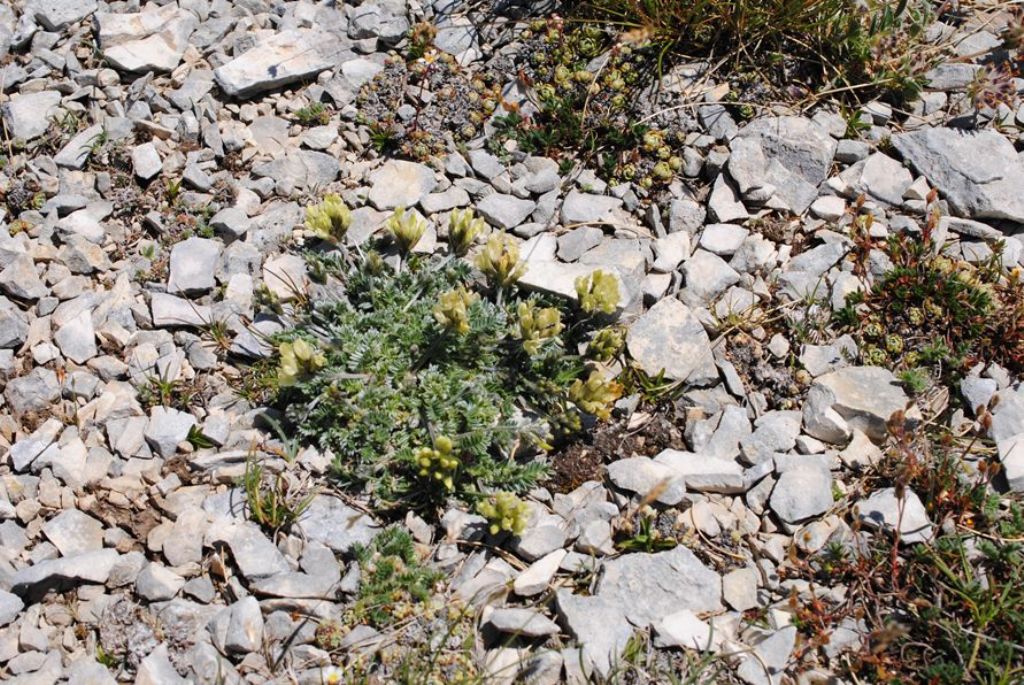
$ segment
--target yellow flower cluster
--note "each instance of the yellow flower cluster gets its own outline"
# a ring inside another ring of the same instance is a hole
[[[407,214],[405,208],[399,206],[386,221],[385,226],[392,236],[401,253],[408,254],[416,245],[425,233],[427,226],[426,221],[414,212]]]
[[[621,397],[623,390],[622,386],[614,381],[604,379],[598,371],[593,371],[585,382],[577,378],[570,387],[568,394],[571,401],[582,410],[603,420],[609,420],[611,407],[615,401]]]
[[[434,318],[445,329],[463,335],[469,332],[470,328],[469,319],[469,308],[478,298],[477,294],[468,291],[462,286],[439,295],[439,303],[433,309]]]
[[[517,282],[525,272],[525,266],[519,262],[519,251],[517,243],[513,238],[502,232],[492,234],[477,259],[477,266],[494,287],[504,288]]]
[[[510,532],[514,535],[521,535],[525,530],[528,521],[529,509],[526,503],[510,492],[499,492],[481,501],[477,505],[477,512],[488,520],[490,534],[495,535],[502,531]]]
[[[321,203],[306,207],[306,227],[322,239],[333,242],[339,242],[344,236],[351,224],[352,218],[351,213],[340,197],[335,194],[327,194]]]
[[[606,362],[610,360],[614,357],[622,350],[624,343],[624,338],[622,329],[618,328],[606,328],[597,332],[591,340],[587,348],[587,356],[597,361]]]
[[[589,275],[576,278],[575,285],[581,308],[587,313],[599,311],[609,314],[614,312],[620,301],[618,279],[613,275],[600,270],[596,270]]]
[[[472,209],[453,210],[449,217],[449,246],[451,253],[457,256],[464,256],[485,228],[484,219],[476,217]]]
[[[564,328],[559,310],[555,308],[539,308],[532,302],[521,301],[518,306],[518,318],[516,336],[523,341],[523,348],[531,355],[535,354],[545,342],[558,335]]]
[[[278,348],[280,363],[278,370],[278,386],[285,387],[293,385],[299,380],[307,376],[326,365],[326,359],[323,353],[304,339],[298,338],[291,342],[281,343]]]
[[[451,439],[445,436],[438,436],[434,441],[434,447],[421,447],[415,454],[416,463],[419,468],[419,476],[429,478],[441,482],[449,492],[454,489],[454,476],[460,464],[458,457],[452,454],[454,445]]]

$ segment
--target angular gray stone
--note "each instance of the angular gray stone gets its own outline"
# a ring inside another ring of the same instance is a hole
[[[186,439],[192,427],[196,425],[196,418],[191,414],[168,407],[156,406],[151,409],[150,418],[145,430],[145,437],[147,441],[159,455],[165,458],[173,456],[177,450],[177,445]]]
[[[69,587],[85,582],[92,583],[105,583],[113,568],[120,558],[120,554],[114,549],[101,549],[70,557],[48,560],[18,570],[11,579],[11,591],[23,597],[34,597],[44,593],[47,589]]]
[[[12,379],[7,384],[4,394],[9,406],[16,416],[20,416],[32,411],[41,411],[49,408],[59,398],[61,389],[56,374],[50,369],[43,367],[36,367],[26,375]]]
[[[31,17],[48,31],[55,32],[59,31],[74,23],[81,21],[96,11],[98,5],[96,0],[31,0],[27,4],[25,9],[26,15]]]
[[[835,400],[832,407],[853,428],[860,430],[877,442],[882,440],[887,434],[886,423],[895,411],[907,409],[909,398],[892,373],[884,368],[872,366],[861,366],[844,368],[816,378],[815,385],[822,385],[834,394]],[[913,406],[905,413],[909,420],[920,419],[920,411]]]
[[[169,293],[183,293],[187,295],[202,294],[212,289],[216,285],[215,277],[216,269],[222,250],[221,242],[204,238],[193,237],[176,244],[172,249],[170,257],[170,272],[167,287]]]
[[[891,532],[899,528],[901,541],[907,543],[928,542],[935,536],[924,505],[913,490],[906,489],[903,501],[898,498],[894,488],[885,488],[875,492],[869,497],[854,505],[854,514],[866,526]]]
[[[913,176],[904,166],[894,159],[882,153],[876,153],[852,166],[841,174],[841,178],[846,182],[854,194],[866,193],[870,196],[887,204],[897,206],[902,204],[904,194],[913,182]]]
[[[785,470],[780,476],[771,494],[770,505],[775,514],[785,522],[793,524],[824,513],[833,505],[832,478],[828,470],[813,462],[806,465]]]
[[[213,524],[207,531],[206,540],[207,545],[222,543],[228,546],[233,560],[245,578],[251,582],[257,579],[291,571],[286,559],[277,548],[256,525],[248,522],[228,523],[221,521]]]
[[[199,23],[196,15],[173,4],[158,7],[148,2],[139,13],[98,14],[96,18],[100,46],[104,56],[114,67],[130,72],[153,71],[171,71],[177,67],[188,44],[188,39]]]
[[[47,538],[61,553],[65,557],[71,557],[88,552],[103,549],[103,526],[99,521],[77,509],[68,509],[47,521],[42,528],[44,534]]]
[[[79,364],[83,364],[97,355],[98,351],[95,338],[95,331],[90,310],[86,309],[63,324],[54,335],[54,340],[64,356]]]
[[[521,199],[514,196],[498,193],[491,193],[478,202],[476,208],[480,215],[492,225],[503,230],[510,230],[522,224],[536,208],[536,204],[533,200]]]
[[[665,449],[654,458],[654,462],[668,467],[673,474],[684,481],[687,489],[699,492],[726,493],[741,493],[747,489],[742,468],[735,460],[671,449]]]
[[[582,660],[602,678],[608,678],[632,636],[633,630],[620,606],[616,602],[597,596],[578,596],[563,588],[556,593],[557,609],[560,621],[570,635],[580,644]]]
[[[702,383],[718,378],[718,371],[713,358],[709,338],[701,323],[687,306],[674,298],[667,298],[660,301],[628,328],[626,343],[630,354],[647,374],[655,376],[664,370],[666,378],[694,383]]]
[[[45,133],[49,126],[51,118],[57,113],[61,100],[61,93],[51,90],[45,90],[33,93],[15,94],[0,107],[0,113],[3,117],[9,135],[13,138],[28,141]]]
[[[0,349],[7,349],[17,347],[24,343],[28,335],[29,327],[24,315],[6,298],[0,296]]]
[[[655,501],[672,506],[682,501],[686,491],[685,480],[670,467],[646,457],[631,457],[613,462],[607,466],[608,478],[617,488],[646,497],[657,489],[662,488]]]
[[[150,602],[166,601],[173,598],[185,583],[185,579],[176,573],[158,563],[148,563],[136,577],[136,593],[142,598]]]
[[[348,506],[339,498],[327,495],[317,495],[300,518],[297,525],[308,540],[319,542],[328,547],[338,554],[348,554],[354,545],[367,545],[374,539],[380,530],[380,526],[369,516]]]
[[[425,165],[399,160],[390,160],[370,175],[371,187],[368,194],[368,200],[373,207],[379,210],[390,210],[400,207],[411,208],[433,191],[437,184],[434,171]]]
[[[185,299],[163,293],[153,293],[151,297],[151,312],[153,327],[178,327],[183,326],[202,327],[210,324],[214,320],[209,306],[200,305]]]
[[[497,608],[492,611],[487,621],[493,627],[503,633],[533,637],[542,637],[556,634],[560,631],[557,624],[542,614],[530,609],[522,608]]]
[[[1002,474],[1005,478],[1011,491],[1019,493],[1024,491],[1024,432],[1002,440],[997,443],[997,448],[1003,469]]]
[[[743,567],[727,573],[722,577],[723,591],[723,598],[728,606],[736,611],[743,612],[758,606],[759,602],[757,596],[759,573],[751,567]]]
[[[1010,141],[992,129],[971,133],[949,128],[925,128],[892,136],[894,146],[912,166],[937,188],[955,213],[968,218],[982,218],[1003,219],[1024,224],[1024,163]]]
[[[238,601],[231,606],[224,644],[227,652],[233,654],[246,654],[259,650],[263,645],[264,623],[259,603],[255,597],[249,596]]]
[[[574,189],[568,193],[563,202],[561,210],[561,220],[563,224],[567,225],[609,222],[611,213],[622,205],[622,200],[614,197],[580,192]]]
[[[258,40],[256,45],[214,71],[215,79],[222,90],[230,97],[240,98],[293,83],[336,66],[343,48],[334,34],[314,29],[289,29]]]
[[[24,603],[21,598],[16,595],[0,589],[0,627],[3,627],[15,620],[24,607]]]
[[[738,141],[750,141],[750,150],[761,150],[766,164],[761,169],[753,165],[745,171],[743,180],[737,179],[740,190],[745,196],[744,188],[762,186],[768,183],[774,186],[775,196],[781,198],[795,214],[802,214],[817,196],[817,187],[827,178],[836,148],[836,142],[825,129],[810,119],[793,116],[757,118],[740,130],[732,145],[747,145]],[[735,178],[732,159],[730,161],[730,174]]]
[[[146,182],[161,173],[162,169],[162,161],[154,143],[145,143],[134,147],[131,153],[134,174],[138,177]]]
[[[732,286],[740,282],[740,275],[719,256],[703,249],[698,249],[682,266],[685,282],[685,286],[679,294],[683,301],[692,306],[705,306]]]
[[[27,437],[22,438],[14,443],[8,452],[15,472],[21,472],[28,468],[43,453],[52,448],[56,448],[55,441],[62,431],[63,426],[60,421],[54,418],[50,418]]]
[[[75,169],[82,169],[88,159],[93,145],[103,134],[103,127],[98,124],[89,127],[76,135],[62,148],[54,158],[58,166]]]
[[[36,300],[46,296],[49,291],[44,282],[40,279],[33,260],[28,254],[20,254],[11,261],[0,273],[0,290],[12,297],[23,300]]]
[[[721,610],[722,587],[719,575],[706,566],[686,547],[678,546],[671,550],[654,554],[636,553],[622,556],[605,562],[603,574],[598,583],[595,595],[618,608],[633,625],[644,628],[680,610],[688,609],[697,613]]]
[[[289,150],[284,156],[253,167],[253,175],[273,179],[279,194],[288,195],[306,190],[322,189],[337,178],[340,168],[338,160],[333,156],[319,151],[301,150]]]

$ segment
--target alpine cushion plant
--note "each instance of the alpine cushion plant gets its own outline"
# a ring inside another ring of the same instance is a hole
[[[338,242],[324,243],[330,250],[308,256],[321,282],[319,294],[293,314],[292,325],[276,337],[279,370],[276,400],[296,438],[334,454],[335,473],[344,483],[369,495],[377,509],[431,506],[453,496],[476,502],[498,491],[523,492],[547,473],[539,452],[570,430],[579,428],[583,414],[606,418],[622,387],[606,379],[576,352],[597,323],[585,310],[522,292],[515,283],[524,270],[512,237],[495,233],[479,252],[477,273],[468,258],[458,256],[476,236],[476,229],[457,239],[450,255],[420,255],[411,251],[420,226],[410,227],[410,215],[398,213],[388,223],[392,236],[367,250],[350,251]],[[458,217],[456,235],[475,222],[469,215]],[[398,248],[400,263],[384,257],[376,250]]]

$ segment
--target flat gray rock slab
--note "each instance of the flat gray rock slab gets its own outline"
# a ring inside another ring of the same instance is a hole
[[[347,505],[339,498],[327,495],[317,495],[298,521],[298,525],[307,539],[322,543],[337,553],[342,554],[350,552],[354,545],[367,545],[375,538],[380,529],[379,525],[369,516]]]
[[[400,207],[411,208],[433,191],[437,184],[434,171],[425,165],[399,160],[391,160],[370,175],[371,187],[368,194],[368,200],[373,207],[379,210],[390,210]]]
[[[790,468],[783,472],[776,483],[770,498],[770,506],[777,516],[787,523],[796,523],[824,513],[833,505],[832,480],[830,472],[816,464],[809,463],[805,466]]]
[[[663,370],[667,379],[691,382],[706,382],[719,376],[712,353],[709,337],[700,322],[688,307],[677,299],[668,298],[660,301],[630,326],[627,336],[627,344],[630,354],[649,375],[656,376]]]
[[[30,0],[25,6],[25,14],[32,17],[43,27],[49,31],[58,31],[72,24],[83,20],[97,10],[98,6],[97,0]]]
[[[609,676],[633,634],[633,629],[617,603],[598,596],[578,596],[567,590],[559,590],[556,595],[557,609],[560,621],[570,635],[579,642],[584,665],[592,668],[602,677]]]
[[[11,591],[21,596],[37,596],[48,589],[72,586],[82,583],[105,583],[121,555],[114,549],[101,549],[73,556],[44,561],[17,571],[11,579]]]
[[[286,559],[259,527],[249,522],[237,523],[230,523],[220,520],[211,525],[206,534],[206,544],[225,543],[230,550],[232,558],[244,577],[249,581],[291,571],[290,567]]]
[[[934,535],[933,527],[923,504],[917,494],[907,488],[902,502],[894,488],[886,488],[875,492],[870,497],[854,505],[854,513],[865,526],[892,532],[899,528],[901,542],[911,543],[930,541]]]
[[[228,96],[239,98],[280,87],[319,73],[335,66],[341,56],[343,50],[336,37],[329,33],[313,29],[290,29],[260,39],[255,46],[214,71],[216,82]]]
[[[654,554],[638,553],[629,554],[605,562],[603,574],[597,588],[596,595],[618,607],[633,625],[643,628],[685,608],[698,613],[716,611],[721,608],[722,586],[719,574],[704,565],[687,547],[679,546],[671,550]]]
[[[223,248],[220,242],[204,238],[193,237],[176,244],[172,249],[170,259],[170,272],[167,287],[169,293],[201,294],[213,288],[215,284],[215,270]]]
[[[143,6],[143,11],[136,13],[105,13],[97,15],[96,22],[99,28],[99,41],[104,58],[117,68],[130,72],[155,71],[171,71],[177,67],[188,44],[189,38],[198,25],[196,14],[171,4],[159,7],[154,3],[148,3]]]
[[[894,412],[907,409],[909,398],[892,373],[885,368],[870,366],[859,366],[840,369],[817,378],[814,383],[829,390],[834,396],[833,408],[853,428],[860,430],[876,441],[882,440],[887,432],[886,423]],[[920,418],[920,411],[912,406],[906,413],[908,419]]]
[[[51,90],[47,90],[38,92],[14,95],[0,107],[0,113],[3,117],[9,135],[14,138],[28,141],[41,135],[47,130],[50,124],[50,119],[57,113],[61,100],[61,93]]]
[[[1011,142],[997,132],[990,130],[970,133],[950,128],[927,128],[892,136],[892,142],[903,157],[936,188],[949,203],[955,213],[968,218],[1003,219],[1024,224],[1024,164]]]
[[[793,116],[757,118],[742,129],[731,144],[742,153],[729,161],[729,172],[736,182],[741,195],[748,196],[751,192],[769,185],[773,186],[775,196],[780,197],[795,214],[802,214],[817,197],[817,188],[828,176],[837,143],[824,128],[810,119]]]
[[[54,544],[64,557],[70,557],[103,548],[103,525],[97,520],[77,509],[67,509],[43,524],[43,532],[49,541]]]

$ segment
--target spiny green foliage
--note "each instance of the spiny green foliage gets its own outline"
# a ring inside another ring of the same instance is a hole
[[[378,507],[428,505],[450,494],[475,500],[479,492],[498,489],[519,492],[529,487],[545,473],[543,464],[514,459],[526,449],[541,447],[570,430],[578,430],[583,412],[605,418],[622,389],[596,372],[588,373],[586,360],[571,352],[590,330],[593,319],[580,311],[570,311],[515,290],[513,277],[522,271],[513,242],[501,235],[481,260],[496,287],[486,292],[475,291],[470,264],[456,257],[409,255],[396,271],[374,251],[352,255],[342,249],[311,258],[315,273],[325,280],[324,293],[296,315],[295,326],[278,335],[279,379],[277,400],[296,438],[334,452],[337,476],[373,497]]]
[[[294,116],[295,121],[303,126],[320,126],[327,125],[330,120],[330,112],[322,102],[314,102],[295,111]]]
[[[410,533],[397,526],[383,530],[369,546],[359,546],[354,552],[362,573],[359,596],[351,610],[351,618],[356,622],[366,622],[380,629],[402,618],[404,612],[411,609],[413,604],[425,602],[430,598],[435,584],[443,577],[441,573],[420,564]]]
[[[932,367],[953,378],[977,362],[996,362],[1014,371],[1024,369],[1024,286],[1019,269],[1006,270],[1001,263],[1001,246],[996,246],[992,258],[978,266],[940,253],[932,237],[933,217],[921,237],[901,234],[890,238],[883,248],[894,266],[868,291],[852,293],[847,299],[847,306],[836,314],[837,322],[856,336],[864,363],[891,367],[902,372],[920,367]]]

